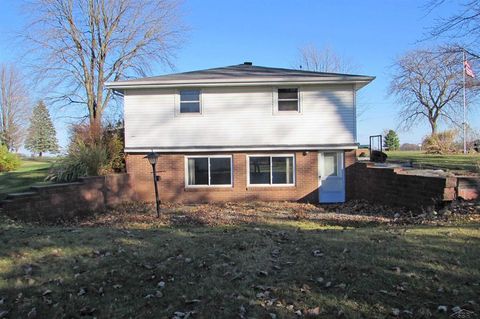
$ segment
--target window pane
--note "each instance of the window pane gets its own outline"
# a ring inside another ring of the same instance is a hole
[[[188,185],[208,185],[208,158],[188,158]]]
[[[210,158],[210,185],[227,185],[231,184],[231,163],[230,158]]]
[[[325,176],[337,176],[337,153],[324,153],[324,172]]]
[[[198,102],[190,102],[188,103],[181,103],[180,106],[180,112],[183,113],[199,113],[200,111],[200,103]]]
[[[281,111],[298,111],[298,101],[278,101],[278,110]]]
[[[298,99],[298,89],[294,88],[291,88],[287,89],[278,89],[278,98],[279,100],[286,99]]]
[[[198,102],[199,101],[200,91],[198,90],[181,90],[180,93],[180,101],[183,102],[194,101]]]
[[[270,184],[270,157],[249,157],[250,180],[250,184]]]
[[[272,180],[273,184],[293,184],[293,157],[272,157]]]

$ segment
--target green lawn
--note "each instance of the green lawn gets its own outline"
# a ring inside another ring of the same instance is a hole
[[[480,168],[480,154],[476,155],[471,154],[467,155],[442,155],[426,154],[420,151],[392,151],[390,152],[386,152],[388,156],[388,161],[411,161],[419,165],[423,165],[427,168],[436,168],[450,170],[462,170],[472,172],[479,172]]]
[[[0,173],[0,199],[6,196],[7,193],[19,192],[27,189],[31,186],[36,185],[45,184],[44,180],[48,173],[53,161],[52,159],[38,159],[33,160],[29,159],[27,160],[22,160],[22,164],[20,168],[14,171],[5,173]]]
[[[331,214],[299,205],[296,213],[288,211],[293,208],[245,206],[197,207],[192,214],[178,208],[169,221],[155,219],[153,211],[133,208],[125,212],[122,221],[114,212],[96,217],[80,227],[78,223],[67,226],[44,226],[16,223],[6,220],[0,223],[1,240],[0,247],[0,311],[8,311],[7,318],[26,318],[33,313],[39,318],[77,318],[81,316],[94,316],[98,318],[297,318],[301,316],[328,318],[389,318],[398,310],[401,318],[451,318],[453,305],[464,308],[464,319],[480,316],[480,223],[421,226],[394,226],[386,224],[378,226],[347,226],[343,215],[341,222]],[[253,223],[242,220],[225,224],[214,218],[220,214],[239,209],[251,217],[257,209],[264,210],[264,218]],[[212,224],[202,226],[200,221],[207,214],[211,214]],[[436,310],[441,305],[448,306],[448,313],[441,313]]]

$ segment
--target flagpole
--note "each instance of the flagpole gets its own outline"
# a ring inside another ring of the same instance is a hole
[[[465,54],[465,50],[463,47],[463,61],[462,65],[463,71],[463,153],[465,154],[467,153],[466,140],[466,73],[466,68],[465,64],[466,58]]]

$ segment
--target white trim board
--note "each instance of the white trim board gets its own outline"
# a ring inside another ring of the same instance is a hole
[[[130,153],[147,153],[152,152],[169,153],[183,153],[206,152],[237,152],[246,151],[244,152],[253,151],[301,151],[334,150],[354,150],[358,149],[358,145],[354,144],[348,145],[323,145],[301,146],[303,145],[295,146],[264,146],[266,147],[258,146],[246,146],[218,147],[201,147],[203,146],[195,147],[145,147],[125,148],[123,152]]]

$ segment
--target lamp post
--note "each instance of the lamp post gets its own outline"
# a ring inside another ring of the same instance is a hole
[[[144,157],[148,159],[148,160],[152,166],[153,177],[155,193],[156,205],[157,218],[161,217],[160,216],[160,212],[159,207],[160,202],[158,192],[157,180],[156,169],[155,169],[158,157],[158,155],[152,151]]]

